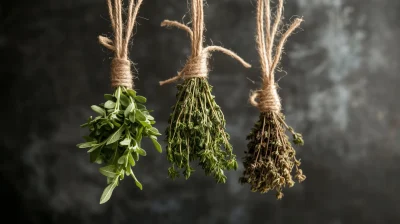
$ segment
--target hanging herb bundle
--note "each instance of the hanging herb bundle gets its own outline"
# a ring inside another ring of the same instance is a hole
[[[161,25],[167,27],[175,27],[184,30],[189,34],[192,45],[191,54],[181,72],[175,77],[159,83],[162,85],[170,83],[183,78],[183,83],[178,86],[177,100],[169,119],[169,125],[166,130],[167,142],[167,158],[172,166],[168,169],[169,177],[173,179],[179,176],[181,169],[187,180],[194,170],[191,166],[189,162],[197,160],[199,164],[207,175],[212,175],[218,183],[225,183],[226,179],[224,171],[238,168],[236,158],[232,151],[232,147],[229,141],[229,136],[225,129],[225,119],[220,107],[217,104],[212,93],[212,87],[208,82],[208,67],[207,63],[210,53],[214,51],[220,51],[232,57],[240,62],[246,67],[252,67],[233,52],[227,49],[217,46],[213,46],[203,47],[203,33],[204,29],[203,0],[192,0],[192,28],[176,21],[165,20]]]
[[[107,181],[108,185],[105,189],[100,200],[101,204],[107,202],[110,198],[114,189],[125,176],[131,176],[134,180],[138,188],[142,189],[142,185],[138,180],[134,174],[131,167],[134,167],[140,156],[146,156],[146,152],[141,146],[142,137],[147,137],[151,139],[156,149],[161,153],[162,149],[156,138],[160,135],[158,130],[152,126],[155,122],[149,111],[145,108],[146,98],[138,95],[133,88],[133,76],[131,72],[131,63],[128,57],[128,47],[137,14],[143,0],[138,0],[135,5],[135,0],[130,0],[129,4],[127,21],[125,25],[122,20],[122,0],[108,0],[108,4],[111,21],[115,36],[115,40],[111,40],[106,37],[100,36],[99,40],[101,44],[115,53],[111,66],[111,79],[112,85],[115,89],[114,94],[104,94],[106,102],[99,105],[93,105],[91,109],[99,115],[94,118],[90,117],[87,123],[80,126],[88,128],[90,132],[89,136],[84,137],[87,142],[76,145],[80,148],[89,148],[90,159],[91,163],[105,164],[99,169],[100,173],[107,177]]]
[[[301,23],[302,19],[297,18],[288,28],[282,35],[280,40],[273,51],[275,37],[280,26],[283,10],[283,0],[279,0],[275,20],[271,28],[270,0],[258,0],[257,21],[257,37],[259,56],[260,54],[263,76],[263,88],[257,91],[251,96],[250,101],[253,105],[259,108],[261,113],[258,121],[247,138],[249,141],[243,164],[245,169],[240,181],[243,184],[247,183],[251,185],[251,191],[256,192],[265,193],[271,190],[277,190],[277,200],[283,197],[282,189],[287,186],[291,187],[295,184],[292,177],[293,169],[295,167],[295,178],[298,182],[302,182],[306,178],[299,167],[301,162],[296,159],[296,153],[286,133],[288,130],[293,136],[293,143],[297,145],[302,145],[304,144],[301,134],[297,133],[285,123],[285,118],[281,111],[281,106],[280,99],[277,92],[277,85],[275,82],[274,73],[276,68],[279,63],[282,52],[283,46],[287,39]]]

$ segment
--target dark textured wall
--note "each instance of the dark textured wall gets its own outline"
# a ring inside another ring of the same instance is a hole
[[[188,181],[167,179],[167,162],[165,156],[151,149],[135,169],[144,186],[144,191],[139,191],[129,179],[123,181],[107,204],[99,206],[98,201],[105,184],[95,165],[89,164],[86,152],[75,147],[85,132],[78,127],[92,114],[89,106],[102,102],[102,94],[111,92],[109,81],[109,58],[113,55],[99,46],[96,39],[98,34],[111,34],[105,0],[15,0],[0,2],[1,106],[1,166],[0,187],[3,209],[2,216],[10,216],[18,223],[113,223],[154,223],[177,224],[183,223],[236,224],[259,223],[349,224],[400,223],[400,181],[398,177],[400,170],[400,106],[398,102],[400,78],[400,48],[398,43],[400,31],[400,2],[391,0],[288,0],[285,9],[287,20],[293,15],[304,16],[303,30],[290,38],[281,66],[287,73],[280,81],[280,92],[288,122],[305,136],[306,146],[297,150],[308,180],[286,191],[283,201],[276,201],[273,194],[261,195],[249,192],[249,187],[239,185],[237,180],[242,170],[228,173],[227,185],[216,185],[212,179],[198,172]],[[257,118],[259,112],[248,104],[249,91],[259,87],[260,73],[254,38],[255,26],[255,0],[209,0],[206,9],[207,43],[220,44],[235,51],[255,66],[248,71],[229,57],[217,53],[211,58],[212,70],[210,79],[217,101],[224,110],[235,151],[241,158],[246,145],[245,137]],[[184,0],[145,0],[131,51],[131,59],[136,62],[139,73],[135,88],[147,98],[162,131],[165,127],[176,89],[173,85],[158,87],[158,81],[175,75],[185,61],[190,49],[188,38],[182,31],[162,29],[159,25],[163,19],[181,20],[188,9]]]

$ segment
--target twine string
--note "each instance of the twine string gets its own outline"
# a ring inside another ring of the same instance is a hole
[[[203,47],[204,33],[204,10],[203,12],[204,5],[203,0],[192,0],[192,28],[189,27],[181,23],[176,21],[164,20],[161,24],[161,26],[166,27],[174,27],[186,31],[189,35],[191,42],[191,55],[188,59],[183,69],[176,76],[164,81],[160,81],[160,85],[168,84],[176,81],[180,79],[197,78],[208,78],[208,60],[212,52],[219,51],[225,54],[230,56],[241,63],[245,67],[250,69],[251,65],[244,61],[242,58],[232,51],[222,47],[218,46],[213,46]]]
[[[129,88],[133,88],[133,77],[131,69],[131,65],[132,63],[129,59],[128,54],[128,50],[129,44],[132,34],[138,12],[143,0],[137,0],[135,5],[135,0],[130,0],[129,2],[127,19],[125,25],[123,21],[122,10],[123,0],[107,0],[108,9],[112,27],[114,34],[114,38],[112,41],[110,38],[103,36],[98,36],[99,43],[108,49],[114,52],[114,57],[111,63],[111,86],[114,87],[123,86]]]
[[[250,97],[250,103],[254,106],[259,108],[263,112],[269,112],[267,111],[278,112],[281,110],[281,104],[279,96],[277,92],[277,86],[275,82],[275,71],[280,61],[282,54],[284,45],[290,35],[293,34],[294,30],[299,27],[303,20],[301,18],[297,18],[289,25],[287,30],[282,34],[277,46],[273,50],[275,41],[278,35],[278,31],[280,28],[282,23],[283,7],[283,0],[279,0],[274,22],[272,23],[271,19],[270,0],[258,0],[257,11],[257,36],[258,52],[260,57],[261,67],[263,75],[263,89],[254,92]]]

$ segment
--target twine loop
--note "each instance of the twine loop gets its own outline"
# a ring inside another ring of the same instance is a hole
[[[271,84],[273,85],[265,85],[265,87],[261,90],[254,92],[250,98],[250,102],[253,106],[257,107],[263,112],[274,112],[278,113],[281,109],[281,103],[280,98],[277,92],[277,88],[275,84]],[[258,98],[258,102],[256,101]]]

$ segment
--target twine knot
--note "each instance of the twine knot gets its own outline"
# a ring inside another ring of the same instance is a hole
[[[114,58],[111,63],[111,81],[112,87],[124,86],[127,87],[133,87],[133,76],[131,70],[131,61],[124,59],[118,58]]]
[[[191,57],[187,62],[185,66],[180,73],[181,78],[185,79],[190,78],[194,78],[198,77],[199,78],[204,77],[208,77],[208,66],[207,61],[209,56],[208,52],[203,52],[203,53],[196,57]]]
[[[250,102],[253,106],[257,107],[263,112],[273,112],[277,113],[280,112],[281,108],[281,103],[280,98],[277,92],[277,86],[274,84],[267,84],[269,85],[265,85],[263,89],[259,90],[252,94],[250,98]],[[256,101],[257,99],[258,97],[258,102]]]
[[[199,56],[193,56],[189,58],[184,67],[178,74],[178,75],[169,79],[164,81],[160,81],[160,85],[171,83],[179,79],[183,79],[183,80],[191,78],[207,78],[208,76],[208,61],[209,55],[208,51],[204,50],[203,51]]]

